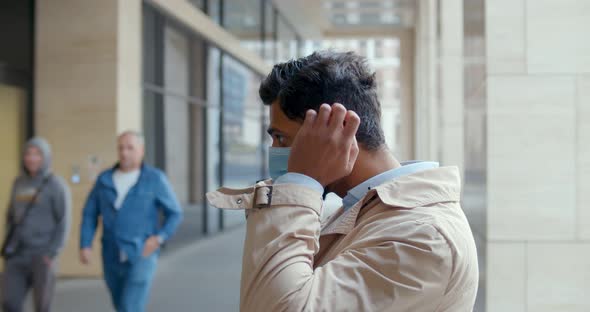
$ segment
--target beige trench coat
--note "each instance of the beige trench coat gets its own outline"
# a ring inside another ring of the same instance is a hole
[[[443,167],[407,175],[374,188],[358,203],[347,211],[339,210],[323,224],[319,223],[322,210],[322,195],[301,185],[272,185],[268,182],[260,182],[254,187],[240,190],[222,189],[207,194],[209,202],[216,207],[228,209],[246,209],[247,225],[242,267],[240,310],[246,312],[283,311],[472,311],[478,286],[478,262],[473,236],[459,202],[461,185],[458,169],[454,167]]]

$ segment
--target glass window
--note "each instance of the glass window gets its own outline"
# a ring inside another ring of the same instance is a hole
[[[216,48],[210,48],[208,57],[207,86],[208,103],[209,107],[207,114],[207,175],[208,180],[207,185],[207,190],[214,190],[221,186],[220,173],[221,160],[219,154],[220,138],[219,134],[220,124],[220,112],[219,108],[220,104],[221,80],[220,72],[221,52]]]
[[[146,163],[159,168],[165,171],[165,166],[163,136],[163,117],[162,95],[148,90],[144,90],[143,101],[143,125],[145,141],[145,159]]]
[[[207,2],[207,13],[213,21],[220,25],[221,21],[221,0],[206,0]]]
[[[364,2],[359,2],[359,4],[358,4],[360,9],[379,9],[382,7],[383,3],[383,1],[366,1]]]
[[[359,18],[359,22],[362,24],[367,25],[376,25],[381,23],[381,14],[379,13],[375,13],[369,12],[371,13],[361,13]]]
[[[282,16],[279,16],[277,23],[277,35],[278,39],[277,46],[277,62],[283,62],[293,58],[298,58],[298,40],[297,35],[291,26]]]
[[[399,39],[388,37],[383,38],[376,38],[373,40],[374,44],[374,55],[368,60],[373,64],[377,75],[378,89],[378,93],[382,108],[382,123],[387,144],[392,150],[397,151],[400,149],[400,135],[398,132],[400,120],[401,100],[399,91],[400,85],[399,69],[401,57],[399,47]]]
[[[187,35],[181,32],[172,27],[168,26],[165,29],[164,52],[164,88],[169,91],[178,95],[187,96],[189,95],[189,52],[189,40]]]
[[[270,125],[270,110],[268,106],[263,106],[263,119],[261,133],[262,131],[262,145],[261,147],[263,164],[262,165],[262,176],[264,180],[270,178],[268,167],[268,149],[272,144],[272,138],[267,132],[267,126]]]
[[[261,78],[246,67],[225,54],[223,58],[223,134],[224,138],[223,171],[223,186],[240,188],[252,185],[258,180],[262,179],[263,167],[261,144],[262,146],[262,105],[257,93]],[[224,213],[224,226],[230,226],[244,221],[243,213]]]
[[[223,27],[239,39],[243,45],[243,46],[261,55],[262,55],[261,27],[262,19],[261,10],[262,0],[223,0]]]
[[[375,58],[379,58],[377,59],[383,58],[385,54],[384,52],[383,41],[379,39],[375,40]]]
[[[223,120],[224,148],[224,160],[226,167],[223,178],[224,185],[232,187],[244,187],[252,184],[261,178],[262,166],[260,161],[261,157],[260,153],[262,121],[261,116],[263,106],[258,95],[258,90],[261,79],[249,69],[226,54],[223,59],[223,97],[224,113]]]
[[[211,191],[215,190],[221,186],[221,165],[220,148],[221,144],[220,127],[220,122],[221,112],[219,108],[220,104],[221,82],[220,70],[221,54],[220,50],[211,46],[208,50],[207,61],[207,101],[208,107],[206,113],[206,141],[204,145],[206,151],[205,156],[206,160],[205,167],[205,174],[206,178],[205,185],[207,191]],[[207,220],[206,233],[212,233],[220,230],[220,210],[210,206],[206,202],[206,222]]]
[[[208,103],[204,100],[207,94],[207,65],[207,52],[209,47],[206,41],[199,38],[192,38],[190,54],[191,55],[190,74],[190,91],[191,101],[189,107],[190,123],[189,127],[190,137],[190,153],[189,160],[191,164],[191,178],[189,200],[194,203],[203,203],[206,190],[204,180],[205,150],[203,147],[206,141],[206,115]]]
[[[342,9],[346,8],[346,3],[344,2],[333,2],[331,3],[332,9]]]
[[[338,14],[333,14],[332,18],[332,22],[336,25],[340,25],[347,24],[347,15],[343,13],[336,13]]]
[[[189,0],[189,2],[199,9],[201,10],[205,10],[206,0]]]
[[[368,46],[367,40],[362,39],[364,40],[359,40],[359,50],[358,50],[360,55],[366,57],[368,53],[367,54]]]
[[[177,196],[190,220],[178,230],[182,233],[180,240],[203,233],[214,233],[224,228],[244,221],[243,213],[226,213],[209,206],[204,199],[206,191],[212,191],[223,185],[239,187],[251,185],[265,176],[266,147],[263,143],[263,125],[265,116],[257,93],[261,78],[250,69],[193,34],[175,21],[170,20],[149,5],[144,5],[144,130],[146,138],[146,162],[156,165],[165,171]],[[238,1],[226,1],[223,14],[219,10],[219,1],[207,1],[207,11],[215,19],[227,13],[231,22],[235,24],[236,32],[243,34],[248,25],[257,30],[257,40],[261,39],[261,26],[259,20],[257,26],[230,12],[240,10],[242,3]],[[267,36],[270,40],[275,36],[274,27],[270,27]],[[260,19],[263,12],[260,6],[254,19]],[[266,9],[273,13],[275,9],[270,4]],[[270,15],[264,19],[274,20],[274,15]]]
[[[189,151],[188,147],[189,139],[189,109],[187,99],[189,92],[189,40],[185,34],[171,27],[166,26],[165,30],[164,51],[164,85],[167,92],[164,96],[164,108],[163,112],[165,129],[164,134],[166,167],[166,172],[180,202],[184,203],[188,202],[189,184]]]
[[[154,88],[162,85],[162,36],[162,20],[160,15],[151,6],[143,6],[143,78],[145,86],[143,94],[143,129],[145,140],[145,159],[146,163],[159,168],[165,170],[163,135],[164,128],[163,123],[163,104],[162,94],[155,91]]]
[[[276,61],[276,43],[275,14],[275,10],[270,0],[263,0],[264,4],[264,29],[263,38],[264,38],[262,55],[265,60],[270,64],[274,64]]]
[[[160,56],[161,58],[161,19],[157,12],[148,6],[143,6],[143,70],[144,82],[155,85],[160,85],[161,83],[159,76],[161,76],[159,70],[158,65],[161,65]]]

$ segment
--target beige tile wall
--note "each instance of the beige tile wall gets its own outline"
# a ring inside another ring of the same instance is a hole
[[[543,239],[547,240],[574,239],[576,210],[575,197],[575,79],[571,77],[535,76],[490,76],[488,84],[488,238],[494,240],[510,240]]]
[[[525,4],[526,0],[488,0],[486,3],[486,29],[487,43],[486,47],[487,59],[487,69],[490,74],[524,73],[526,70],[526,46],[525,41],[526,35],[525,18]]]
[[[588,263],[590,256],[590,243],[538,243],[534,242],[527,245],[527,311],[546,312],[562,311],[567,312],[583,312],[590,311],[590,301],[588,297],[590,286],[590,271]]]
[[[530,73],[545,73],[549,74],[560,73],[570,74],[575,73],[590,73],[590,42],[587,38],[590,27],[590,1],[582,0],[526,0],[526,38],[527,66]]]
[[[487,247],[487,254],[490,255],[486,274],[487,282],[487,311],[526,312],[526,245],[522,242],[515,242],[513,243],[489,243]]]
[[[577,227],[578,233],[578,238],[583,240],[590,241],[590,75],[580,75],[577,80],[577,118],[576,122],[577,126],[577,169],[576,173],[577,179],[577,189],[578,223]]]
[[[86,196],[93,183],[98,170],[113,164],[116,158],[115,142],[117,133],[126,128],[139,128],[141,111],[140,75],[136,72],[142,59],[137,57],[139,39],[129,42],[119,39],[122,35],[131,40],[129,29],[134,29],[135,36],[141,36],[138,16],[139,0],[124,0],[125,5],[118,6],[122,0],[88,1],[66,0],[41,0],[36,2],[35,109],[35,121],[36,133],[47,138],[53,146],[55,172],[69,180],[77,167],[82,181],[78,184],[70,184],[73,196],[73,211],[71,233],[65,250],[61,257],[60,266],[62,275],[100,275],[100,245],[97,238],[94,245],[95,256],[92,267],[84,267],[78,262],[79,227],[82,209]],[[119,49],[121,44],[135,45],[136,49]],[[124,20],[120,16],[136,16],[132,19]],[[99,160],[95,169],[93,158]],[[132,12],[119,12],[128,9]]]
[[[440,60],[441,71],[440,84],[440,112],[441,116],[440,123],[440,140],[439,144],[440,154],[438,158],[442,165],[459,166],[462,173],[465,168],[464,159],[464,89],[463,50],[464,46],[463,37],[463,0],[447,0],[440,8]]]
[[[488,0],[486,8],[488,78],[488,223],[487,312],[535,311],[590,311],[590,267],[588,263],[590,248],[590,90],[590,41],[586,40],[590,26],[590,1],[516,0]]]

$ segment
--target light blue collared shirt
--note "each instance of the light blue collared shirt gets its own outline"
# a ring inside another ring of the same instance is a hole
[[[308,187],[313,189],[323,195],[324,190],[323,186],[316,180],[306,175],[302,174],[290,172],[278,177],[274,183],[275,184],[296,184]]]
[[[411,161],[401,163],[402,166],[382,173],[369,179],[350,190],[343,199],[343,205],[345,210],[347,210],[353,206],[358,202],[373,188],[385,183],[396,179],[403,176],[426,170],[437,168],[439,167],[439,162],[423,161]]]
[[[367,180],[349,191],[343,199],[343,205],[345,210],[347,210],[353,206],[363,198],[367,194],[369,190],[382,184],[396,179],[403,176],[439,167],[439,163],[431,161],[411,161],[407,162],[403,162],[401,167],[384,172]],[[288,173],[281,176],[273,183],[278,184],[297,184],[312,188],[323,195],[324,189],[320,183],[314,179],[302,174],[296,173]]]

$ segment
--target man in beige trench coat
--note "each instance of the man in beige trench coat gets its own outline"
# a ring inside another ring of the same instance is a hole
[[[381,122],[381,109],[377,98],[375,74],[369,70],[365,59],[353,53],[325,51],[277,65],[261,84],[260,95],[264,103],[270,106],[272,146],[269,151],[269,168],[272,179],[243,190],[222,189],[207,194],[210,203],[218,208],[246,210],[247,224],[242,267],[240,309],[248,312],[275,311],[472,311],[478,286],[478,269],[476,249],[472,233],[460,205],[461,181],[457,167],[441,167],[435,162],[399,163],[386,147]],[[324,194],[334,192],[343,198],[343,206],[324,223],[320,223]]]

